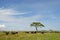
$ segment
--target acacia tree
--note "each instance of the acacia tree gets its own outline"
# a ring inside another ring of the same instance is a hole
[[[38,28],[39,27],[44,27],[44,25],[42,23],[38,22],[31,22],[33,23],[29,25],[32,26],[36,28],[36,31],[38,31],[37,27]]]

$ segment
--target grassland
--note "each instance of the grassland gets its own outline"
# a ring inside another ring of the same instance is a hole
[[[43,33],[45,34],[37,33],[32,34],[30,33],[23,33],[19,32],[19,33],[14,35],[12,34],[6,35],[5,33],[1,32],[0,33],[0,40],[60,40],[60,33]]]

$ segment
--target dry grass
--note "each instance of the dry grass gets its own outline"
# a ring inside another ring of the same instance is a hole
[[[60,40],[60,33],[47,33],[43,34],[39,33],[32,34],[30,33],[24,33],[20,32],[22,33],[18,32],[20,33],[14,35],[10,34],[9,35],[5,35],[5,33],[1,32],[0,33],[0,40]]]

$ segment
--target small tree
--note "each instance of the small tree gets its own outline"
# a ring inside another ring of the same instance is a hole
[[[31,26],[33,26],[37,29],[35,30],[38,31],[37,27],[44,27],[44,25],[39,22],[32,22]]]

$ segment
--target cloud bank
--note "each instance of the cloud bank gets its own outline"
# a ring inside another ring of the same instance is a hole
[[[0,9],[0,20],[5,21],[5,24],[3,21],[3,24],[7,25],[9,27],[10,27],[11,31],[12,29],[15,30],[16,28],[20,30],[26,29],[24,30],[27,30],[26,27],[29,28],[31,22],[35,21],[39,21],[37,20],[42,16],[38,15],[30,16],[31,17],[20,16],[25,14],[26,14],[26,15],[30,13],[26,12],[22,12],[22,13],[12,9]],[[17,15],[20,15],[18,19],[17,16]],[[3,26],[5,25],[1,25]],[[14,15],[15,15],[15,16],[14,17]],[[10,28],[8,28],[8,29],[9,29]],[[20,28],[21,29],[19,29],[19,28]]]

